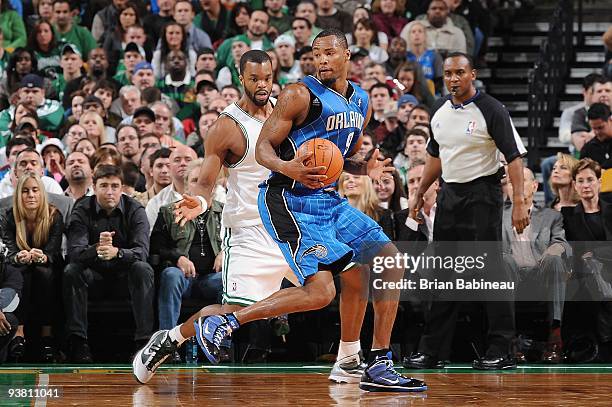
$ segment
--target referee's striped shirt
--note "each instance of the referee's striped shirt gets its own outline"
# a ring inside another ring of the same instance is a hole
[[[438,99],[435,104],[431,121],[432,135],[427,146],[427,151],[431,156],[440,158],[441,162],[443,181],[450,183],[466,183],[480,177],[496,174],[502,166],[500,152],[505,158],[508,163],[525,154],[526,150],[513,124],[508,111],[498,100],[478,90],[474,96],[462,104],[458,105],[453,104],[450,96]]]

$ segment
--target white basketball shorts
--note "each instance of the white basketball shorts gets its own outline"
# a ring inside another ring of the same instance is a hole
[[[223,288],[223,303],[247,306],[266,298],[280,289],[284,277],[296,285],[300,285],[297,278],[287,263],[278,245],[270,236],[262,224],[256,226],[223,228],[223,249],[224,255],[222,272]]]

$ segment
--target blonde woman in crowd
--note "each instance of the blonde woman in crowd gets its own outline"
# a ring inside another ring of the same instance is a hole
[[[56,271],[62,261],[60,251],[63,229],[63,220],[59,211],[48,202],[44,186],[38,174],[27,173],[18,180],[14,193],[12,208],[5,209],[0,216],[0,233],[1,239],[8,249],[6,268],[15,268],[22,273],[24,280],[22,295],[16,314],[19,320],[19,324],[16,335],[9,345],[9,360],[19,362],[25,354],[26,344],[24,336],[24,325],[36,324],[41,327],[41,338],[37,361],[49,363],[55,360],[55,352],[51,327],[53,319],[58,313],[57,306]]]
[[[343,172],[338,181],[338,192],[342,197],[346,197],[350,205],[359,210],[376,221],[383,229],[384,233],[393,241],[393,219],[391,211],[380,206],[378,197],[370,179],[368,176],[358,176]]]
[[[96,148],[108,141],[106,136],[106,132],[102,117],[98,114],[94,112],[84,112],[81,116],[79,123],[87,132],[88,139],[93,143]]]
[[[579,161],[569,154],[557,153],[557,160],[553,167],[549,182],[555,197],[550,207],[560,212],[562,207],[568,206],[575,207],[580,200],[574,185],[572,178],[572,171]]]

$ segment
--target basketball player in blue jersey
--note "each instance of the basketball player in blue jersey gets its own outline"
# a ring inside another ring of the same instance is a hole
[[[319,309],[329,304],[335,296],[333,276],[345,270],[352,260],[366,263],[373,254],[394,257],[398,252],[375,221],[351,206],[334,191],[323,189],[324,175],[320,175],[324,167],[308,168],[303,163],[309,156],[298,157],[296,153],[301,144],[313,138],[326,138],[337,145],[345,158],[345,171],[378,179],[393,169],[375,158],[367,162],[349,159],[359,148],[359,138],[371,115],[367,94],[360,87],[346,80],[350,55],[344,35],[340,30],[330,29],[320,33],[313,42],[313,51],[318,77],[307,76],[302,83],[288,86],[280,95],[272,114],[264,125],[256,147],[256,161],[273,171],[271,177],[263,184],[259,193],[259,212],[267,231],[278,244],[286,260],[303,286],[283,289],[263,300],[230,314],[208,316],[200,323],[196,338],[210,362],[217,363],[220,343],[243,323],[284,314]],[[375,323],[371,359],[360,380],[360,388],[369,391],[423,391],[428,388],[423,381],[402,376],[394,370],[389,348],[391,332],[396,315],[399,296],[397,289],[374,293]],[[353,341],[358,340],[367,298],[363,290],[363,277],[355,267],[342,274],[343,288],[341,302],[342,318],[353,318],[357,331]],[[386,270],[385,279],[398,282],[403,276],[404,269],[395,268]]]
[[[270,116],[276,99],[270,98],[273,74],[270,57],[264,51],[250,50],[243,55],[240,62],[240,71],[245,93],[239,101],[228,106],[207,134],[205,146],[205,157],[198,179],[198,187],[191,192],[201,197],[186,196],[177,206],[177,220],[183,224],[204,212],[211,198],[217,177],[223,166],[227,171],[227,200],[223,208],[222,225],[224,229],[223,294],[223,305],[208,305],[185,322],[169,330],[160,330],[153,334],[149,341],[133,358],[133,374],[140,383],[148,383],[153,377],[158,367],[189,338],[195,336],[205,316],[231,312],[266,298],[280,289],[284,277],[298,286],[297,278],[287,263],[278,245],[265,229],[258,210],[257,199],[260,184],[269,177],[270,171],[256,162],[255,149],[264,121]],[[335,366],[332,375],[337,380],[346,382],[359,380],[364,369],[360,366],[359,350],[348,347],[347,357]],[[341,313],[342,332],[353,332],[357,345],[363,314],[357,319],[348,307],[344,306]],[[348,305],[359,302],[348,300]],[[318,175],[318,168],[312,172]]]

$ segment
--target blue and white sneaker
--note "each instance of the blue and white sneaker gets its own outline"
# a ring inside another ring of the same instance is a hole
[[[361,351],[359,353],[345,357],[336,361],[330,373],[329,380],[339,383],[359,383],[367,366],[363,361]]]
[[[218,364],[220,360],[219,352],[221,343],[230,336],[233,331],[239,328],[240,324],[233,314],[226,314],[224,315],[214,315],[206,317],[201,317],[194,321],[197,342],[210,362],[214,364]]]
[[[359,384],[360,389],[373,392],[421,392],[427,390],[427,386],[424,381],[412,378],[406,377],[398,373],[394,368],[391,351],[385,356],[379,356],[366,368]]]

